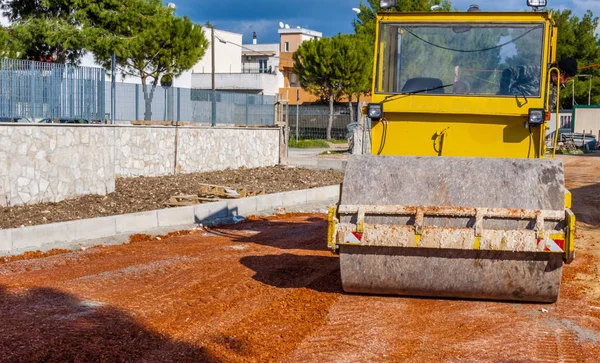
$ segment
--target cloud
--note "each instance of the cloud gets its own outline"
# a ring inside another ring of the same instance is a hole
[[[271,43],[278,43],[278,35],[275,40],[270,34],[277,34],[276,30],[278,27],[277,22],[271,20],[262,19],[258,20],[245,20],[241,21],[237,20],[229,20],[215,21],[214,24],[216,28],[226,30],[231,32],[243,34],[243,44],[251,44],[253,32],[256,32],[260,43],[270,42]]]

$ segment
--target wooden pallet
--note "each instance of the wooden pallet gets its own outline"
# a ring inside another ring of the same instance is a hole
[[[230,199],[235,199],[260,195],[264,195],[265,193],[263,189],[257,190],[250,190],[246,187],[230,187],[206,184],[201,184],[199,193],[195,195],[180,195],[171,197],[169,203],[170,206],[187,206],[209,202],[213,202]]]

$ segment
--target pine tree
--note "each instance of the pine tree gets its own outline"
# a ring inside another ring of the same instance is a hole
[[[152,115],[151,106],[156,87],[164,76],[171,79],[180,75],[186,70],[192,68],[204,55],[208,46],[202,27],[194,24],[186,17],[175,17],[172,9],[163,5],[162,0],[106,0],[90,5],[87,15],[86,38],[95,40],[88,45],[99,63],[107,69],[111,66],[112,53],[115,52],[119,72],[125,76],[133,76],[141,79],[145,105],[144,119],[149,121]]]
[[[313,94],[329,102],[330,111],[326,134],[327,141],[331,139],[331,131],[333,123],[333,109],[335,98],[340,92],[340,86],[336,77],[336,69],[334,68],[335,56],[335,46],[334,42],[331,38],[325,37],[320,39],[313,39],[308,41],[304,41],[293,55],[294,65],[294,72],[298,75],[301,86]]]

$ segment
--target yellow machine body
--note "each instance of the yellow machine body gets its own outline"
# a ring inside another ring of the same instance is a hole
[[[401,24],[538,24],[543,27],[543,46],[540,59],[535,62],[541,66],[541,84],[548,84],[548,66],[556,61],[556,42],[557,32],[550,13],[542,12],[496,13],[476,12],[472,13],[449,12],[445,13],[378,13],[377,37],[378,41],[373,76],[372,103],[382,103],[386,118],[374,122],[372,128],[372,153],[378,155],[465,156],[515,158],[543,158],[546,150],[544,141],[547,124],[530,129],[526,126],[529,108],[543,108],[550,112],[546,104],[547,90],[544,86],[540,95],[523,97],[519,96],[436,94],[418,94],[386,98],[392,94],[381,91],[386,78],[383,65],[386,60],[386,53],[394,48],[390,46],[386,47],[381,24]],[[384,141],[384,127],[387,133]]]
[[[570,210],[570,194],[564,187],[562,163],[552,160],[546,149],[547,122],[552,103],[558,104],[559,89],[552,93],[552,74],[560,78],[559,70],[551,65],[556,61],[557,30],[550,12],[491,13],[487,12],[378,13],[372,94],[372,103],[381,106],[382,115],[372,117],[371,156],[353,157],[348,162],[339,207],[330,211],[329,248],[340,255],[343,288],[349,292],[553,302],[557,299],[563,261],[570,262],[574,256],[575,217]],[[511,65],[537,80],[537,89],[520,85],[507,92],[514,81],[506,71]],[[542,118],[532,118],[532,113],[542,110]]]

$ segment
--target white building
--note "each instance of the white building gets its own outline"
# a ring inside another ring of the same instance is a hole
[[[216,58],[215,77],[215,89],[219,91],[227,91],[271,95],[275,95],[283,84],[283,75],[278,71],[279,65],[279,44],[259,44],[255,35],[252,44],[242,44],[242,34],[232,33],[215,30],[215,54]],[[205,58],[193,68],[192,81],[192,88],[201,89],[212,89],[212,71],[210,67],[211,56],[210,49]],[[207,35],[210,42],[210,30]]]
[[[241,73],[241,63],[240,61],[242,53],[242,34],[239,34],[216,29],[214,30],[215,40],[215,74],[224,74]],[[205,36],[209,44],[204,56],[192,69],[192,74],[211,74],[212,70],[212,59],[211,28],[204,27]]]

